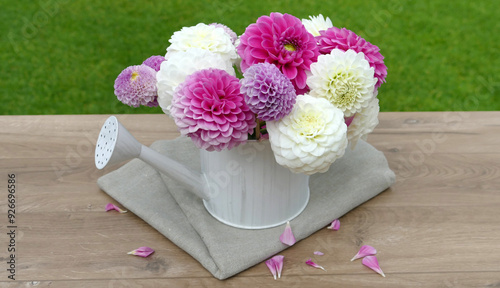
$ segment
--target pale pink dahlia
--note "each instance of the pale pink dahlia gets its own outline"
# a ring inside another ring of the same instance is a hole
[[[172,116],[182,135],[190,136],[197,147],[208,151],[230,149],[245,142],[256,126],[255,117],[246,104],[240,91],[239,79],[223,70],[210,68],[195,72],[187,77],[185,81],[178,86],[174,93],[170,110]]]
[[[289,78],[297,91],[297,95],[307,92],[306,79],[306,71],[310,71],[310,64],[316,61],[319,54],[317,44],[313,35],[306,30],[300,19],[288,14],[275,13],[271,13],[270,16],[262,16],[258,18],[256,23],[249,25],[240,39],[240,43],[237,49],[238,53],[242,59],[241,64],[241,68],[243,72],[252,65],[257,63],[266,62],[276,65],[285,76]]]
[[[291,82],[287,77],[283,75],[275,65],[267,63],[259,63],[253,65],[244,72],[243,77],[240,81],[242,86],[241,91],[244,95],[245,101],[252,112],[256,114],[258,118],[264,121],[269,121],[278,120],[289,114],[295,103],[296,95],[295,90]]]
[[[151,67],[144,65],[138,65],[134,66],[130,66],[125,69],[119,74],[114,83],[114,92],[120,102],[133,107],[138,107],[141,105],[152,107],[158,107],[156,81],[156,71]]]
[[[381,86],[387,75],[387,68],[383,61],[384,57],[379,53],[380,49],[376,46],[367,41],[353,32],[345,28],[340,29],[336,27],[331,27],[326,30],[320,31],[319,30],[320,36],[316,36],[319,48],[319,52],[322,54],[330,54],[331,51],[336,48],[345,51],[350,49],[355,51],[356,53],[363,52],[365,56],[365,58],[375,70],[375,76],[378,80],[375,85],[375,89]]]
[[[157,72],[160,70],[161,63],[164,61],[166,61],[165,57],[160,55],[156,55],[148,58],[141,64],[143,64],[152,68]]]

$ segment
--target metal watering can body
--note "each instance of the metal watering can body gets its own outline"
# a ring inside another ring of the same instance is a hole
[[[201,171],[195,171],[139,143],[121,124],[116,117],[112,116],[107,119],[102,127],[96,144],[95,157],[96,168],[101,169],[106,166],[135,158],[139,158],[159,171],[181,182],[193,193],[203,199],[204,205],[208,212],[215,218],[221,222],[234,227],[249,229],[262,229],[281,225],[299,215],[307,205],[309,198],[309,176],[302,174],[296,174],[276,162],[268,140],[263,142],[251,140],[244,144],[229,150],[213,152],[200,149]]]

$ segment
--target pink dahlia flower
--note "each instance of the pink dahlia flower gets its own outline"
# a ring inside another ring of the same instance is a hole
[[[257,114],[257,118],[266,121],[271,121],[278,120],[289,114],[295,103],[296,95],[295,90],[290,80],[281,73],[275,65],[267,63],[260,63],[253,65],[244,72],[243,77],[240,82],[242,86],[241,90],[244,95],[245,101],[253,113]]]
[[[145,60],[142,64],[143,64],[152,68],[157,72],[160,70],[161,63],[166,60],[164,56],[156,55],[154,56],[152,56]]]
[[[156,71],[151,67],[144,65],[138,65],[134,66],[129,66],[120,73],[116,79],[114,85],[114,93],[121,102],[132,107],[138,107],[141,105],[152,107],[158,107],[156,81]]]
[[[378,80],[375,85],[375,89],[381,86],[387,75],[387,68],[383,60],[384,58],[381,54],[379,48],[357,35],[353,32],[345,28],[340,29],[336,27],[331,27],[326,30],[320,31],[319,30],[320,36],[316,36],[319,48],[319,52],[322,54],[330,54],[331,51],[336,48],[345,51],[350,49],[355,51],[356,53],[363,52],[365,56],[365,58],[375,70],[375,76]]]
[[[245,142],[256,126],[255,117],[246,104],[240,91],[239,79],[223,70],[210,68],[195,72],[187,77],[178,87],[173,96],[171,110],[171,114],[182,135],[190,136],[197,147],[208,151],[230,149]]]
[[[297,91],[297,94],[304,94],[308,89],[306,85],[306,71],[310,70],[310,65],[317,60],[319,54],[317,44],[313,35],[307,32],[300,19],[288,14],[275,13],[271,13],[270,16],[262,16],[258,18],[256,23],[249,25],[240,39],[240,44],[237,49],[238,53],[242,59],[241,64],[241,68],[243,72],[252,65],[257,63],[266,62],[276,65],[285,76],[289,78]]]

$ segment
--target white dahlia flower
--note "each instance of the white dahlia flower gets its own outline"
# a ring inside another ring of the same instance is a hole
[[[181,30],[174,33],[169,41],[172,44],[167,48],[167,52],[165,57],[168,61],[174,54],[185,51],[191,48],[200,48],[220,55],[224,58],[229,59],[232,63],[238,58],[235,47],[229,34],[221,27],[200,23],[195,26],[187,27],[183,27]]]
[[[375,96],[371,101],[367,107],[356,113],[354,117],[347,130],[347,136],[351,149],[354,149],[359,139],[366,140],[369,133],[371,133],[379,123],[378,116],[380,108],[379,107],[379,100]]]
[[[317,62],[311,64],[310,69],[310,74],[306,81],[310,89],[310,95],[316,97],[325,98],[336,107],[342,110],[347,118],[367,107],[373,97],[375,84],[377,80],[374,76],[374,68],[370,67],[369,63],[362,52],[358,53],[352,50],[343,51],[338,49],[333,49],[330,54],[319,55]]]
[[[183,83],[187,76],[199,70],[210,68],[223,69],[231,75],[235,76],[235,72],[230,61],[224,59],[221,55],[210,52],[210,51],[197,48],[192,48],[185,51],[173,54],[168,60],[161,63],[160,69],[156,75],[158,95],[158,102],[163,111],[168,115],[170,115],[170,107],[175,90],[179,84]]]
[[[281,165],[286,167],[295,173],[303,173],[309,175],[319,172],[322,173],[327,171],[332,163],[344,154],[347,143],[346,129],[347,130],[342,111],[334,106],[325,99],[313,97],[307,94],[297,96],[295,105],[290,113],[279,121],[266,121],[269,140],[277,162]]]
[[[310,20],[308,19],[302,19],[302,22],[308,32],[312,34],[314,36],[318,36],[320,35],[319,31],[326,30],[331,27],[333,27],[333,26],[332,22],[328,16],[325,20],[322,14],[317,15],[319,16],[309,16]]]

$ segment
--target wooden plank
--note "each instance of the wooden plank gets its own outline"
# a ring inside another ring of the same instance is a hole
[[[497,153],[500,145],[500,112],[418,112],[400,113],[388,112],[380,114],[380,123],[372,134],[368,136],[368,141],[384,153],[409,153],[415,157],[427,157],[436,153]]]
[[[484,126],[489,127],[495,127],[500,125],[500,111],[456,112],[452,112],[446,111],[444,112],[383,112],[379,114],[379,127],[386,129],[391,129],[413,131],[417,132],[424,130],[428,131],[433,129],[442,130],[449,130],[453,131],[465,129],[465,130],[469,130]]]
[[[486,190],[500,190],[500,184],[500,154],[434,154],[431,156],[423,158],[416,158],[403,154],[397,155],[389,154],[387,157],[390,168],[394,171],[397,176],[397,185],[404,185],[404,189],[414,189],[416,184],[425,182],[425,187],[429,189],[443,187],[452,187],[457,189]]]
[[[417,287],[428,288],[449,288],[466,287],[470,288],[499,287],[500,283],[497,272],[468,272],[446,273],[407,273],[393,274],[385,278],[375,274],[365,275],[352,274],[303,276],[284,275],[278,280],[273,280],[270,274],[264,277],[236,277],[223,281],[208,277],[135,279],[127,278],[123,272],[117,272],[117,276],[113,279],[91,280],[70,279],[41,281],[37,280],[15,282],[0,282],[0,286],[6,288],[35,287],[68,288],[66,287],[78,288],[82,287],[107,288],[128,287],[132,288],[149,287],[225,287],[229,288],[252,287],[287,287],[291,288],[316,287],[370,288],[375,287],[398,288],[413,288]]]
[[[52,115],[50,116],[0,116],[0,144],[0,159],[11,158],[40,158],[71,157],[75,155],[91,158],[100,129],[108,115]],[[149,145],[158,139],[173,139],[179,135],[172,120],[165,115],[151,114],[139,115],[116,115],[120,122],[144,145]]]

